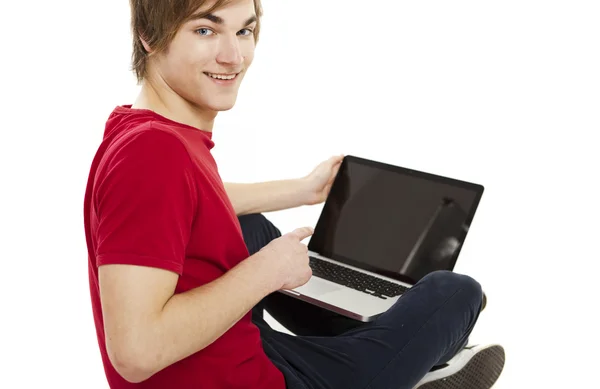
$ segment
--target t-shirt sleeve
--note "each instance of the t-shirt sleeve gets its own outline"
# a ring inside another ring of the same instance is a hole
[[[126,264],[161,268],[181,275],[186,251],[197,206],[197,197],[194,175],[194,166],[187,148],[176,136],[160,130],[144,130],[123,142],[106,156],[106,160],[96,184],[97,192],[95,201],[98,219],[96,254],[97,267],[108,264]]]

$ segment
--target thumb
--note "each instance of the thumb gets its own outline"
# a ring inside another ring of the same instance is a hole
[[[341,163],[343,159],[343,157],[339,155],[335,156],[333,156],[329,158],[326,162],[326,164],[330,166],[334,166]]]
[[[290,235],[295,237],[300,241],[304,240],[310,236],[314,233],[314,229],[311,227],[304,227],[302,228],[298,228],[291,232]]]
[[[342,154],[331,157],[330,159],[334,164],[343,162],[345,155]]]

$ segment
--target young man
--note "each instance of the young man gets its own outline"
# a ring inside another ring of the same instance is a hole
[[[276,293],[281,288],[294,288],[307,282],[311,275],[304,239],[313,233],[308,226],[283,235],[259,213],[324,202],[342,157],[337,156],[325,161],[304,178],[248,185],[222,183],[211,152],[213,123],[218,112],[232,108],[241,82],[252,61],[259,30],[261,13],[259,0],[211,1],[196,0],[131,0],[135,71],[143,87],[134,105],[116,107],[107,121],[103,139],[91,167],[85,199],[85,228],[89,254],[89,275],[91,298],[98,340],[108,382],[112,388],[209,388],[213,389],[354,388],[490,388],[502,370],[504,354],[500,346],[464,348],[482,307],[481,285],[469,277],[448,272],[432,273],[423,279],[376,321],[363,326]],[[261,317],[265,305],[273,314],[304,335],[293,336],[273,331]],[[295,320],[294,314],[303,310],[313,317]],[[322,327],[312,329],[307,323],[326,320]]]

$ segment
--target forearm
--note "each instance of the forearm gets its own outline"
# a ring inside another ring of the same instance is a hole
[[[225,187],[228,195],[233,205],[237,215],[242,215],[254,213],[272,212],[296,207],[308,204],[308,196],[303,179],[291,179],[289,180],[282,180],[248,184],[229,183],[225,183]]]
[[[244,261],[221,277],[210,283],[184,293],[174,295],[165,305],[162,311],[145,327],[142,349],[138,351],[142,357],[146,358],[143,363],[143,368],[138,370],[139,380],[144,380],[168,366],[208,346],[220,337],[254,307],[261,299],[278,289],[275,277],[261,258],[256,255]]]

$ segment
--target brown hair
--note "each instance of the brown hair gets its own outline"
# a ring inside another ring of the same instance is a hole
[[[192,15],[200,8],[206,4],[208,0],[130,0],[131,14],[131,26],[133,38],[132,69],[136,75],[138,82],[142,81],[146,75],[148,58],[152,55],[162,52],[167,49],[180,27],[189,20]],[[254,0],[257,22],[254,34],[255,41],[258,41],[262,13],[261,0]],[[209,14],[230,3],[234,0],[213,0],[214,4],[203,13]],[[139,37],[143,37],[146,42],[152,49],[152,54],[146,51]]]

